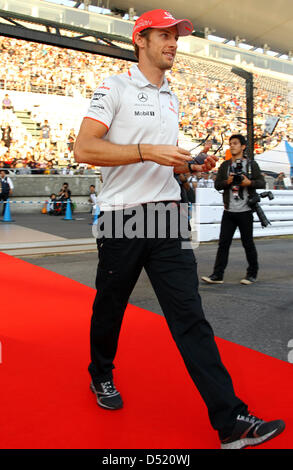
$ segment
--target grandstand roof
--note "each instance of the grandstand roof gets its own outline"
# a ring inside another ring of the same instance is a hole
[[[164,8],[168,10],[175,16],[187,18],[193,22],[196,31],[203,31],[205,27],[209,27],[218,36],[232,40],[239,35],[241,39],[246,38],[246,43],[254,46],[263,48],[266,43],[272,51],[285,54],[289,51],[293,51],[293,4],[292,0],[275,0],[273,3],[266,0],[248,0],[244,1],[226,0],[196,0],[193,2],[189,0],[161,0],[158,4],[158,0],[109,0],[109,8],[113,9],[118,8],[127,11],[131,7],[135,9],[137,15],[139,15],[148,9]]]

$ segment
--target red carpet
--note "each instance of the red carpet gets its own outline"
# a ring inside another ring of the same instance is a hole
[[[124,320],[116,363],[115,381],[123,396],[125,405],[122,410],[111,412],[99,408],[89,388],[89,376],[87,370],[89,359],[89,327],[94,290],[64,277],[1,253],[1,332],[0,336],[2,355],[0,367],[1,389],[0,412],[0,449],[218,449],[219,445],[217,434],[210,426],[205,406],[189,377],[163,318],[151,312],[129,305]],[[223,361],[232,375],[237,395],[250,404],[250,411],[266,419],[283,418],[287,426],[285,432],[278,437],[258,447],[265,449],[288,449],[293,448],[292,365],[226,341],[217,339]]]

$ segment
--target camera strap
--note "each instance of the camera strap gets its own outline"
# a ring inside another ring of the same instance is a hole
[[[250,180],[251,179],[252,173],[252,164],[251,160],[248,159],[247,162],[247,176]]]

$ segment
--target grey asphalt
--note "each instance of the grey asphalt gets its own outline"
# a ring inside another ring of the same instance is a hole
[[[200,280],[199,289],[205,313],[214,330],[215,335],[219,337],[247,347],[284,361],[288,361],[289,348],[288,344],[293,338],[293,237],[281,237],[283,238],[257,239],[256,244],[259,256],[260,268],[258,282],[249,286],[242,286],[239,281],[245,275],[246,263],[244,252],[240,241],[234,239],[230,252],[229,262],[225,275],[225,283],[221,285],[207,285]],[[95,278],[98,256],[96,251],[89,253],[23,257],[24,260],[75,280],[90,287],[94,287]],[[33,217],[27,218],[26,222],[30,228],[37,228],[34,224],[38,224],[38,230],[51,230],[55,235],[65,236],[64,231],[74,238],[89,237],[91,233],[90,218],[89,214],[83,214],[74,222],[61,220],[49,222],[45,215],[39,222]],[[158,314],[163,314],[145,272],[143,271],[131,296],[130,303],[149,310]],[[199,277],[211,274],[217,247],[217,243],[206,243],[201,245],[195,251],[198,264],[198,271]]]
[[[72,220],[64,220],[64,216],[50,216],[46,214],[17,214],[13,215],[13,219],[17,225],[39,231],[69,239],[90,238],[92,237],[92,228],[91,224],[93,219],[89,211],[88,212],[76,213],[72,213]]]

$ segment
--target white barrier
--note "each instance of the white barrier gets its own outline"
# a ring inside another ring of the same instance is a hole
[[[196,233],[196,238],[198,242],[205,241],[219,240],[221,219],[223,212],[223,203],[222,194],[214,189],[206,188],[198,188],[196,191],[196,202],[193,206],[192,217],[191,221],[192,231]],[[262,198],[260,204],[267,218],[272,224],[264,228],[260,224],[257,214],[254,212],[254,237],[261,237],[293,234],[293,190],[272,190],[275,199]],[[234,238],[241,238],[238,228],[235,233]],[[264,189],[256,191],[259,193],[266,191]]]
[[[16,216],[20,214],[40,214],[43,206],[47,207],[48,201],[49,203],[49,198],[33,197],[12,197],[9,201],[10,209],[13,216]],[[75,196],[71,199],[75,207],[75,212],[88,212],[92,204],[89,202],[87,202],[89,196]],[[0,213],[1,215],[3,201],[0,201]],[[3,203],[6,204],[6,202]]]

